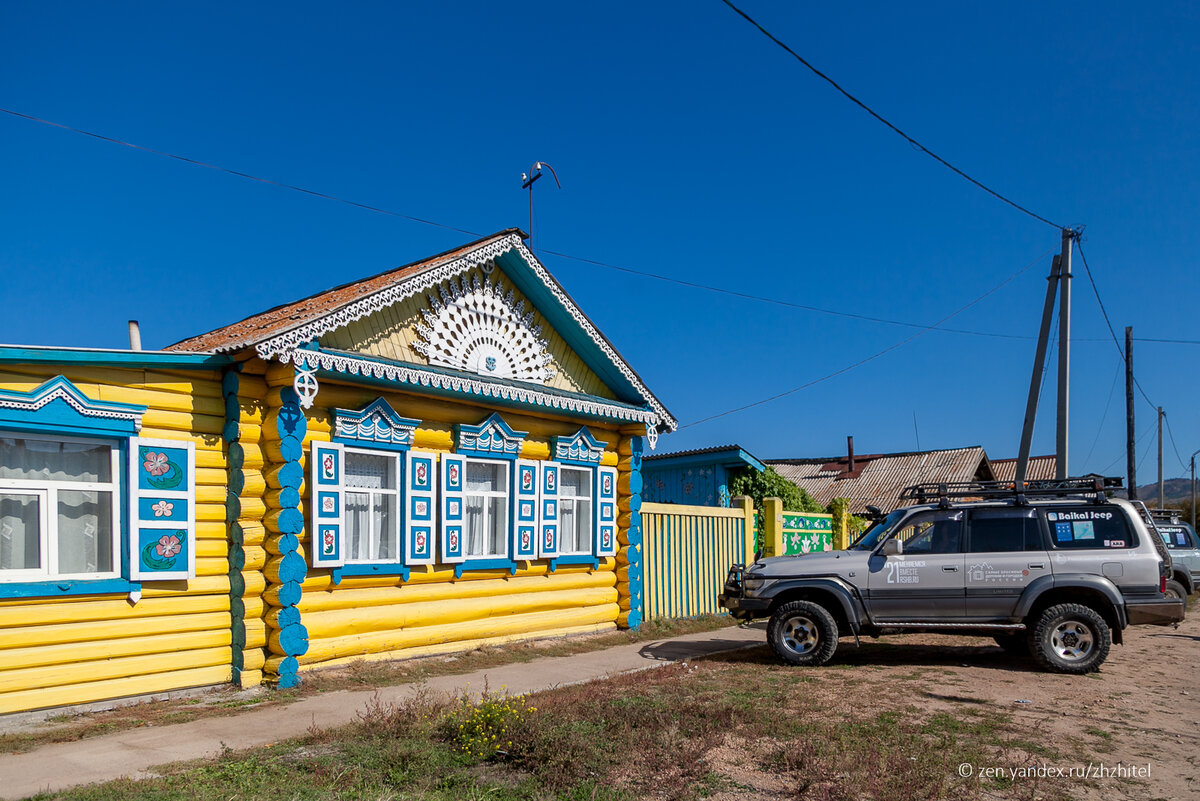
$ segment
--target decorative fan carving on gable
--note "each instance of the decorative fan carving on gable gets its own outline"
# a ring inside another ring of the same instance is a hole
[[[512,291],[503,292],[500,286],[474,272],[471,276],[454,277],[438,286],[438,293],[428,295],[429,307],[421,312],[425,323],[416,325],[421,341],[413,342],[412,347],[432,364],[484,375],[544,384],[554,377],[547,341],[540,337],[541,327],[534,324],[533,311],[527,311],[525,301],[516,299]]]

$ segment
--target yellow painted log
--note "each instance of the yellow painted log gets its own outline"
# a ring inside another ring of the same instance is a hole
[[[231,650],[227,647],[201,649],[178,650],[167,653],[158,653],[22,669],[0,671],[0,694],[55,687],[66,685],[221,665],[229,666]]]
[[[196,462],[197,468],[216,469],[223,471],[227,468],[227,460],[225,452],[209,449],[198,449],[196,452]]]
[[[196,501],[197,505],[204,504],[212,504],[224,507],[228,494],[227,489],[224,485],[215,486],[202,484],[196,487],[195,492]]]
[[[243,488],[240,494],[240,498],[255,497],[263,497],[267,490],[267,484],[261,472],[256,470],[243,472]]]
[[[176,598],[203,595],[219,595],[228,596],[230,589],[228,575],[220,576],[206,576],[180,581],[162,581],[146,582],[142,584],[142,590],[143,600],[150,598]]]
[[[223,539],[219,540],[207,538],[197,538],[196,547],[195,551],[198,558],[226,557],[228,553],[228,545],[227,541]]]
[[[38,625],[47,625],[101,621],[118,621],[135,618],[180,615],[224,611],[229,610],[228,583],[226,579],[224,593],[177,597],[156,597],[150,594],[155,589],[150,581],[143,585],[143,599],[135,606],[131,607],[122,595],[115,599],[92,600],[76,596],[53,599],[24,599],[20,602],[7,601],[0,608],[0,636],[5,628],[30,626],[31,621],[36,621]]]
[[[396,661],[472,650],[486,646],[493,646],[511,643],[601,633],[615,630],[616,626],[612,623],[604,622],[524,633],[479,639],[470,639],[438,644],[328,660],[316,665],[307,666],[306,671],[321,670],[359,662]],[[275,665],[276,669],[283,657],[275,657]]]
[[[244,621],[244,625],[246,638],[245,648],[264,648],[267,644],[267,627],[265,621],[257,618],[255,619],[248,619]]]
[[[226,510],[224,499],[218,503],[211,502],[205,503],[197,503],[195,510],[197,522],[224,522],[226,518]]]
[[[228,558],[224,557],[214,557],[202,558],[198,557],[196,560],[196,573],[197,577],[227,575],[230,569]]]
[[[243,471],[248,474],[252,471],[259,471],[266,461],[265,445],[245,443],[239,440],[239,445],[241,445],[243,454]],[[241,430],[244,431],[250,427],[242,425]]]
[[[242,599],[244,611],[244,619],[262,619],[267,608],[261,597],[246,597]]]
[[[414,433],[413,448],[423,450],[433,450],[443,452],[449,452],[453,450],[455,444],[452,430],[448,428],[432,428],[420,427]]]
[[[21,648],[68,643],[81,643],[170,632],[217,630],[228,630],[231,624],[230,612],[221,612],[175,615],[167,617],[150,617],[65,624],[28,626],[21,628],[0,629],[0,648]]]
[[[265,652],[260,648],[246,649],[242,653],[243,671],[261,671],[265,663],[266,657]]]
[[[228,530],[227,526],[224,522],[210,521],[198,521],[196,527],[197,539],[203,539],[224,540],[228,535]]]
[[[248,496],[239,499],[241,510],[239,520],[245,519],[252,521],[260,521],[267,511],[266,504],[258,497]]]
[[[249,546],[243,546],[244,565],[243,570],[261,570],[266,563],[268,556],[266,551],[263,547]]]
[[[466,621],[441,625],[423,626],[411,629],[387,631],[310,641],[310,647],[306,654],[298,658],[301,664],[313,664],[336,658],[467,640],[539,632],[574,626],[603,623],[614,624],[620,609],[613,603],[598,606],[539,612],[494,618],[483,621]]]
[[[208,631],[172,632],[140,637],[130,637],[90,643],[82,647],[76,643],[0,650],[0,676],[3,671],[47,665],[72,663],[204,648],[229,647],[232,641],[231,631],[216,629]]]
[[[144,405],[151,408],[167,411],[213,415],[225,415],[223,398],[160,392],[137,387],[115,386],[99,386],[95,395],[89,395],[103,401]]]
[[[219,435],[224,425],[224,415],[210,415],[195,413],[174,412],[150,408],[143,416],[144,427],[157,428],[180,432],[193,432],[201,434],[212,434]]]
[[[247,689],[260,686],[263,682],[263,672],[260,668],[256,670],[243,670],[239,672],[237,683],[240,688]]]
[[[5,367],[0,373],[0,385],[21,391],[27,391],[60,374],[66,377],[87,396],[94,399],[113,400],[150,406],[157,405],[156,397],[174,396],[185,399],[196,398],[207,400],[222,398],[219,374],[203,372],[194,373],[190,381],[180,381],[160,373],[114,368],[78,368],[61,365],[49,366],[22,365]],[[127,391],[126,399],[111,396],[105,398],[101,392]]]
[[[617,590],[613,586],[537,592],[512,595],[455,599],[451,598],[435,601],[312,612],[303,614],[303,623],[308,632],[310,641],[391,630],[474,621],[486,626],[489,619],[530,613],[579,608],[615,603],[617,599]]]
[[[181,689],[228,683],[231,679],[231,668],[228,664],[175,671],[16,692],[0,695],[0,714],[115,699],[128,696],[137,696]]]
[[[580,573],[517,577],[493,580],[448,582],[443,584],[407,585],[386,588],[346,589],[337,588],[331,592],[304,593],[299,606],[301,614],[341,609],[353,609],[374,606],[391,606],[400,604],[498,596],[553,591],[615,586],[615,575],[611,572]]]

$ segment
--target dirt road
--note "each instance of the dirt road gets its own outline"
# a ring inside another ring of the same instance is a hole
[[[1179,629],[1140,626],[1126,630],[1124,645],[1115,645],[1099,673],[1080,677],[1041,672],[1030,659],[1013,658],[984,639],[937,635],[892,636],[854,646],[853,640],[843,641],[829,666],[805,673],[811,680],[805,684],[823,696],[829,715],[851,714],[865,705],[873,711],[918,708],[922,714],[965,714],[970,710],[996,711],[1012,720],[1034,740],[1051,746],[1059,753],[1045,765],[1051,772],[1073,768],[1091,771],[1091,778],[1081,780],[1068,776],[1042,776],[1038,790],[1023,791],[1020,775],[1001,791],[981,791],[982,797],[1029,798],[1061,795],[1082,799],[1200,799],[1200,620],[1200,606],[1196,606]],[[1149,776],[1101,776],[1100,772],[1119,765],[1148,771]],[[748,653],[748,658],[772,664],[773,658],[765,648]],[[1035,752],[1021,768],[1042,767]],[[972,772],[994,766],[970,765]]]

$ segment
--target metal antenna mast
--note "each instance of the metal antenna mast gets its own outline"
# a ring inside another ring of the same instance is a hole
[[[529,200],[529,228],[530,248],[533,249],[533,187],[535,182],[542,177],[542,168],[548,169],[555,181],[558,188],[562,189],[561,184],[553,167],[547,163],[538,161],[533,164],[528,173],[522,173],[522,188],[528,190]]]

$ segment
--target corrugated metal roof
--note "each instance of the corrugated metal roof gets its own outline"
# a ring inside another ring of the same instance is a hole
[[[1055,455],[1031,456],[1028,462],[1026,480],[1054,479],[1056,476],[1057,460]],[[1015,481],[1017,458],[991,460],[991,465],[997,481]]]
[[[907,453],[855,455],[855,472],[849,473],[847,456],[816,459],[773,459],[764,461],[790,481],[805,490],[820,504],[827,505],[837,498],[848,498],[851,513],[859,514],[866,511],[868,504],[889,511],[901,505],[898,495],[909,485],[924,482],[952,482],[995,478],[983,447],[976,446],[966,448]]]

